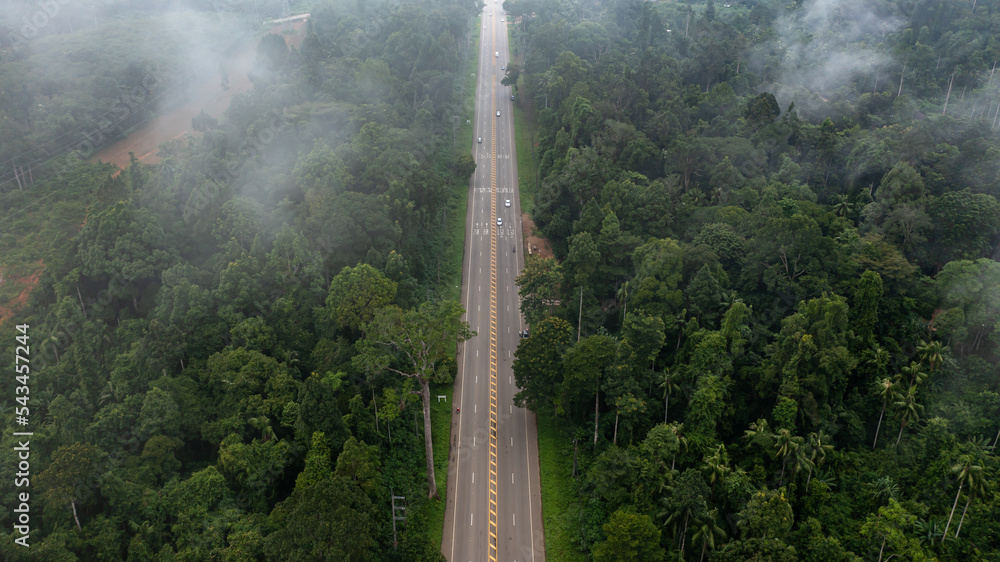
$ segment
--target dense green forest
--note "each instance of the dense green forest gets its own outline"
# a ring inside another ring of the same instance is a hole
[[[548,556],[601,560],[997,560],[1000,554],[997,440],[1000,427],[1000,209],[998,189],[1000,76],[993,73],[1000,54],[1000,4],[990,0],[770,1],[696,2],[506,0],[518,63],[507,71],[522,107],[533,109],[539,121],[533,219],[555,248],[556,259],[529,258],[518,283],[532,334],[516,351],[517,398],[561,431],[558,456],[577,470],[567,510],[546,516]]]
[[[23,324],[30,341],[30,455],[30,488],[11,487],[18,469],[13,453],[0,460],[0,558],[7,560],[440,560],[440,502],[426,499],[434,494],[427,412],[430,384],[448,384],[456,371],[454,343],[471,336],[456,299],[462,239],[449,236],[462,221],[471,156],[456,157],[451,116],[467,114],[464,64],[473,53],[476,5],[447,1],[363,6],[315,5],[302,47],[290,49],[281,35],[265,35],[258,46],[253,91],[236,96],[222,120],[198,116],[194,141],[169,145],[155,166],[134,161],[124,172],[76,157],[38,165],[31,185],[3,184],[0,245],[45,266],[26,306],[4,325],[0,356],[13,358]],[[128,76],[160,73],[162,86],[185,80],[185,68],[155,33],[147,49],[130,51],[152,14],[127,14],[103,27],[63,31],[0,52],[3,121],[2,156],[49,145],[101,112],[89,102],[112,104],[129,93]],[[14,388],[24,383],[3,377],[4,450],[15,450]],[[14,544],[17,492],[30,491],[30,550]],[[405,496],[406,516],[394,540],[390,495]],[[63,74],[24,63],[62,52]],[[405,360],[412,346],[426,341],[419,366]],[[163,110],[152,99],[134,114]],[[49,103],[60,103],[66,110],[42,112]]]

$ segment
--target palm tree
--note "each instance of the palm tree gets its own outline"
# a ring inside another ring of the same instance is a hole
[[[896,498],[899,494],[899,486],[890,476],[882,476],[871,481],[868,485],[871,491],[872,496],[881,503],[885,503],[891,498]]]
[[[926,363],[931,371],[934,371],[943,361],[942,353],[946,348],[938,341],[925,342],[921,338],[920,344],[917,348],[918,356],[922,362]]]
[[[916,389],[911,386],[907,393],[894,403],[894,407],[901,412],[901,425],[898,437],[894,447],[898,447],[900,441],[905,427],[911,422],[919,420],[920,413],[923,409],[922,405],[916,403],[916,399],[915,395]]]
[[[761,418],[755,422],[751,422],[749,429],[744,431],[744,438],[754,444],[758,444],[764,448],[769,450],[771,441],[775,436],[769,429],[768,420]]]
[[[914,529],[918,535],[918,539],[922,545],[928,546],[934,542],[943,535],[943,534],[940,528],[940,522],[935,519],[930,521],[918,520],[914,523]]]
[[[950,468],[950,472],[957,475],[959,486],[942,538],[942,544],[947,534],[963,488],[967,484],[972,485],[974,480],[978,480],[984,468],[978,465],[974,465],[971,456],[967,455],[962,455],[957,463]]]
[[[803,437],[796,437],[792,449],[791,459],[793,464],[793,471],[791,481],[793,481],[801,469],[806,468],[811,472],[815,466],[809,456],[809,451],[807,446]]]
[[[834,488],[838,485],[832,472],[823,470],[817,469],[814,475],[818,482],[825,484],[830,489]]]
[[[793,436],[790,430],[783,428],[777,432],[775,446],[778,450],[775,456],[783,459],[781,474],[779,478],[779,485],[783,482],[783,478],[789,457],[797,453],[801,447],[803,441],[802,437],[797,436]]]
[[[686,452],[688,443],[688,441],[683,433],[683,423],[674,423],[669,425],[670,428],[678,439],[678,452]],[[672,462],[670,470],[674,472],[676,459],[676,452],[672,458]]]
[[[665,410],[664,423],[667,423],[667,419],[669,410],[669,398],[672,393],[680,389],[680,387],[678,383],[679,375],[671,372],[669,367],[664,370],[662,377],[662,381],[659,388],[663,389],[665,397]]]
[[[833,450],[831,438],[822,429],[817,432],[808,434],[808,443],[809,459],[811,463],[806,485],[807,491],[813,474],[813,469],[821,465],[825,462],[827,452]]]
[[[928,373],[922,370],[920,364],[916,362],[911,362],[909,366],[901,368],[901,376],[910,378],[910,388],[914,387],[914,386],[923,382],[927,378]]]
[[[955,534],[955,538],[958,538],[968,508],[973,498],[981,493],[985,492],[987,488],[987,483],[982,474],[982,467],[976,466],[977,470],[972,473],[967,492],[967,502],[963,510],[958,527]]]
[[[622,284],[617,294],[617,298],[623,302],[623,309],[622,316],[623,320],[627,313],[627,303],[630,292],[629,282],[625,280]]]
[[[712,455],[706,455],[703,460],[703,469],[709,481],[713,494],[716,483],[725,479],[726,475],[730,472],[728,455],[724,444],[721,444]]]
[[[848,196],[846,193],[837,198],[834,208],[835,213],[840,217],[845,217],[847,213],[851,210],[852,205],[848,201]]]
[[[892,379],[885,377],[878,381],[876,385],[876,391],[883,402],[883,406],[880,415],[873,444],[873,451],[876,447],[881,424],[886,406],[890,401],[894,401],[897,397],[896,387]]]
[[[706,550],[710,548],[714,551],[716,544],[716,539],[723,540],[728,537],[723,528],[718,525],[718,510],[714,509],[709,511],[691,538],[694,544],[701,540],[702,546],[700,562],[704,560]]]

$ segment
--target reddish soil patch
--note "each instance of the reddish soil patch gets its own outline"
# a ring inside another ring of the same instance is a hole
[[[526,213],[522,215],[523,238],[526,248],[527,255],[537,255],[546,258],[550,258],[554,257],[550,242],[547,238],[542,237],[535,231],[535,227],[530,215]]]
[[[95,155],[94,160],[111,163],[122,169],[129,165],[129,152],[134,153],[138,160],[151,164],[159,161],[156,154],[161,143],[193,134],[191,120],[202,111],[218,120],[228,107],[233,96],[250,90],[254,86],[247,77],[256,58],[256,43],[244,47],[224,64],[230,81],[228,90],[222,88],[220,76],[214,76],[198,86],[190,102],[151,121],[124,139],[103,149]],[[278,24],[269,32],[284,35],[287,45],[298,47],[305,38],[306,20]]]
[[[38,283],[44,268],[42,260],[39,260],[35,269],[31,275],[23,277],[11,279],[5,278],[0,272],[0,279],[2,279],[2,283],[12,283],[21,289],[18,295],[0,308],[0,326],[3,326],[19,312],[27,302],[31,292]]]

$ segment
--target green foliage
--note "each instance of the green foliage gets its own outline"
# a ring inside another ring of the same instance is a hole
[[[883,554],[896,555],[911,560],[924,560],[931,559],[925,553],[918,540],[907,536],[907,531],[918,518],[906,510],[894,499],[889,499],[889,505],[879,508],[877,515],[869,515],[860,529],[860,534],[871,541]]]
[[[315,432],[312,437],[312,444],[305,458],[305,467],[301,473],[297,476],[295,485],[296,489],[309,487],[333,475],[331,453],[323,432]]]
[[[784,540],[788,535],[794,523],[793,512],[783,490],[761,491],[753,495],[747,503],[740,515],[738,526],[744,539],[771,539]]]
[[[797,402],[802,411],[813,424],[821,420],[821,407],[834,408],[838,406],[846,389],[850,375],[857,361],[849,351],[852,337],[849,324],[848,307],[843,297],[826,295],[800,304],[797,312],[782,321],[782,328],[777,340],[770,349],[772,354],[765,371],[765,376],[757,388],[763,392],[771,392],[775,390]]]
[[[607,539],[595,547],[593,554],[596,561],[611,561],[625,559],[631,560],[657,562],[663,560],[665,553],[659,544],[660,533],[649,516],[619,511],[613,513],[603,528]]]
[[[379,271],[367,264],[361,264],[354,268],[346,267],[332,280],[325,304],[324,315],[334,326],[357,333],[363,325],[372,320],[376,312],[392,302],[396,296],[397,284],[387,278]]]
[[[531,255],[526,257],[524,267],[516,279],[521,305],[521,311],[529,325],[536,326],[550,314],[560,296],[560,285],[562,277],[559,265],[554,259]]]
[[[814,3],[739,5],[618,2],[567,10],[565,5],[507,1],[517,61],[499,79],[516,89],[519,112],[536,133],[523,135],[522,166],[521,188],[535,178],[533,218],[554,249],[556,260],[529,260],[517,283],[532,337],[520,340],[514,364],[519,405],[557,413],[559,428],[543,453],[542,475],[561,474],[562,503],[545,505],[546,533],[560,533],[559,557],[660,558],[735,560],[989,559],[1000,549],[994,461],[1000,270],[991,257],[1000,227],[999,144],[988,101],[997,55],[995,6],[985,2],[904,8],[898,26],[854,26],[884,18],[880,7],[818,12]],[[237,24],[279,15],[259,2],[235,0],[214,16],[224,27],[205,39],[196,13],[166,15],[167,5],[124,10],[110,22],[85,5],[51,22],[27,45],[5,50],[0,65],[0,188],[4,195],[0,296],[5,304],[37,281],[22,309],[0,315],[32,324],[33,412],[44,416],[36,486],[44,506],[31,556],[48,560],[440,559],[436,505],[421,502],[422,474],[433,475],[430,429],[409,431],[410,401],[419,397],[427,415],[431,384],[453,380],[455,344],[471,335],[455,302],[420,303],[456,291],[449,237],[461,229],[472,156],[449,142],[477,35],[467,29],[475,5],[398,5],[378,14],[314,5],[301,48],[285,36],[263,34],[253,71],[254,91],[234,98],[226,114],[194,118],[201,135],[168,142],[154,166],[136,161],[121,173],[80,159],[142,124],[204,77],[182,75],[184,44],[221,54],[246,31]],[[389,486],[413,500],[398,552],[379,513]],[[572,438],[578,442],[579,485],[568,476]],[[407,356],[424,340],[436,342],[418,362]],[[0,559],[25,559],[25,554],[0,545]]]
[[[376,520],[376,511],[371,501],[356,484],[346,479],[334,476],[320,481],[314,485],[295,490],[289,498],[277,506],[268,518],[267,527],[272,530],[264,539],[264,550],[269,558],[300,561],[322,559],[357,561],[369,559],[375,546]]]
[[[530,338],[521,340],[515,353],[512,369],[520,391],[513,398],[520,408],[526,406],[534,410],[541,410],[544,405],[558,412],[564,407],[561,399],[563,364],[564,353],[572,346],[572,328],[568,322],[556,317],[550,317],[533,326]]]

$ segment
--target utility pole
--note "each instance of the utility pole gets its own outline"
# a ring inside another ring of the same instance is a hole
[[[394,550],[397,550],[398,546],[396,520],[405,522],[406,517],[405,496],[396,496],[391,491],[392,515],[393,541]],[[403,505],[396,507],[396,500],[400,500]],[[401,511],[403,515],[397,515],[397,510]]]

